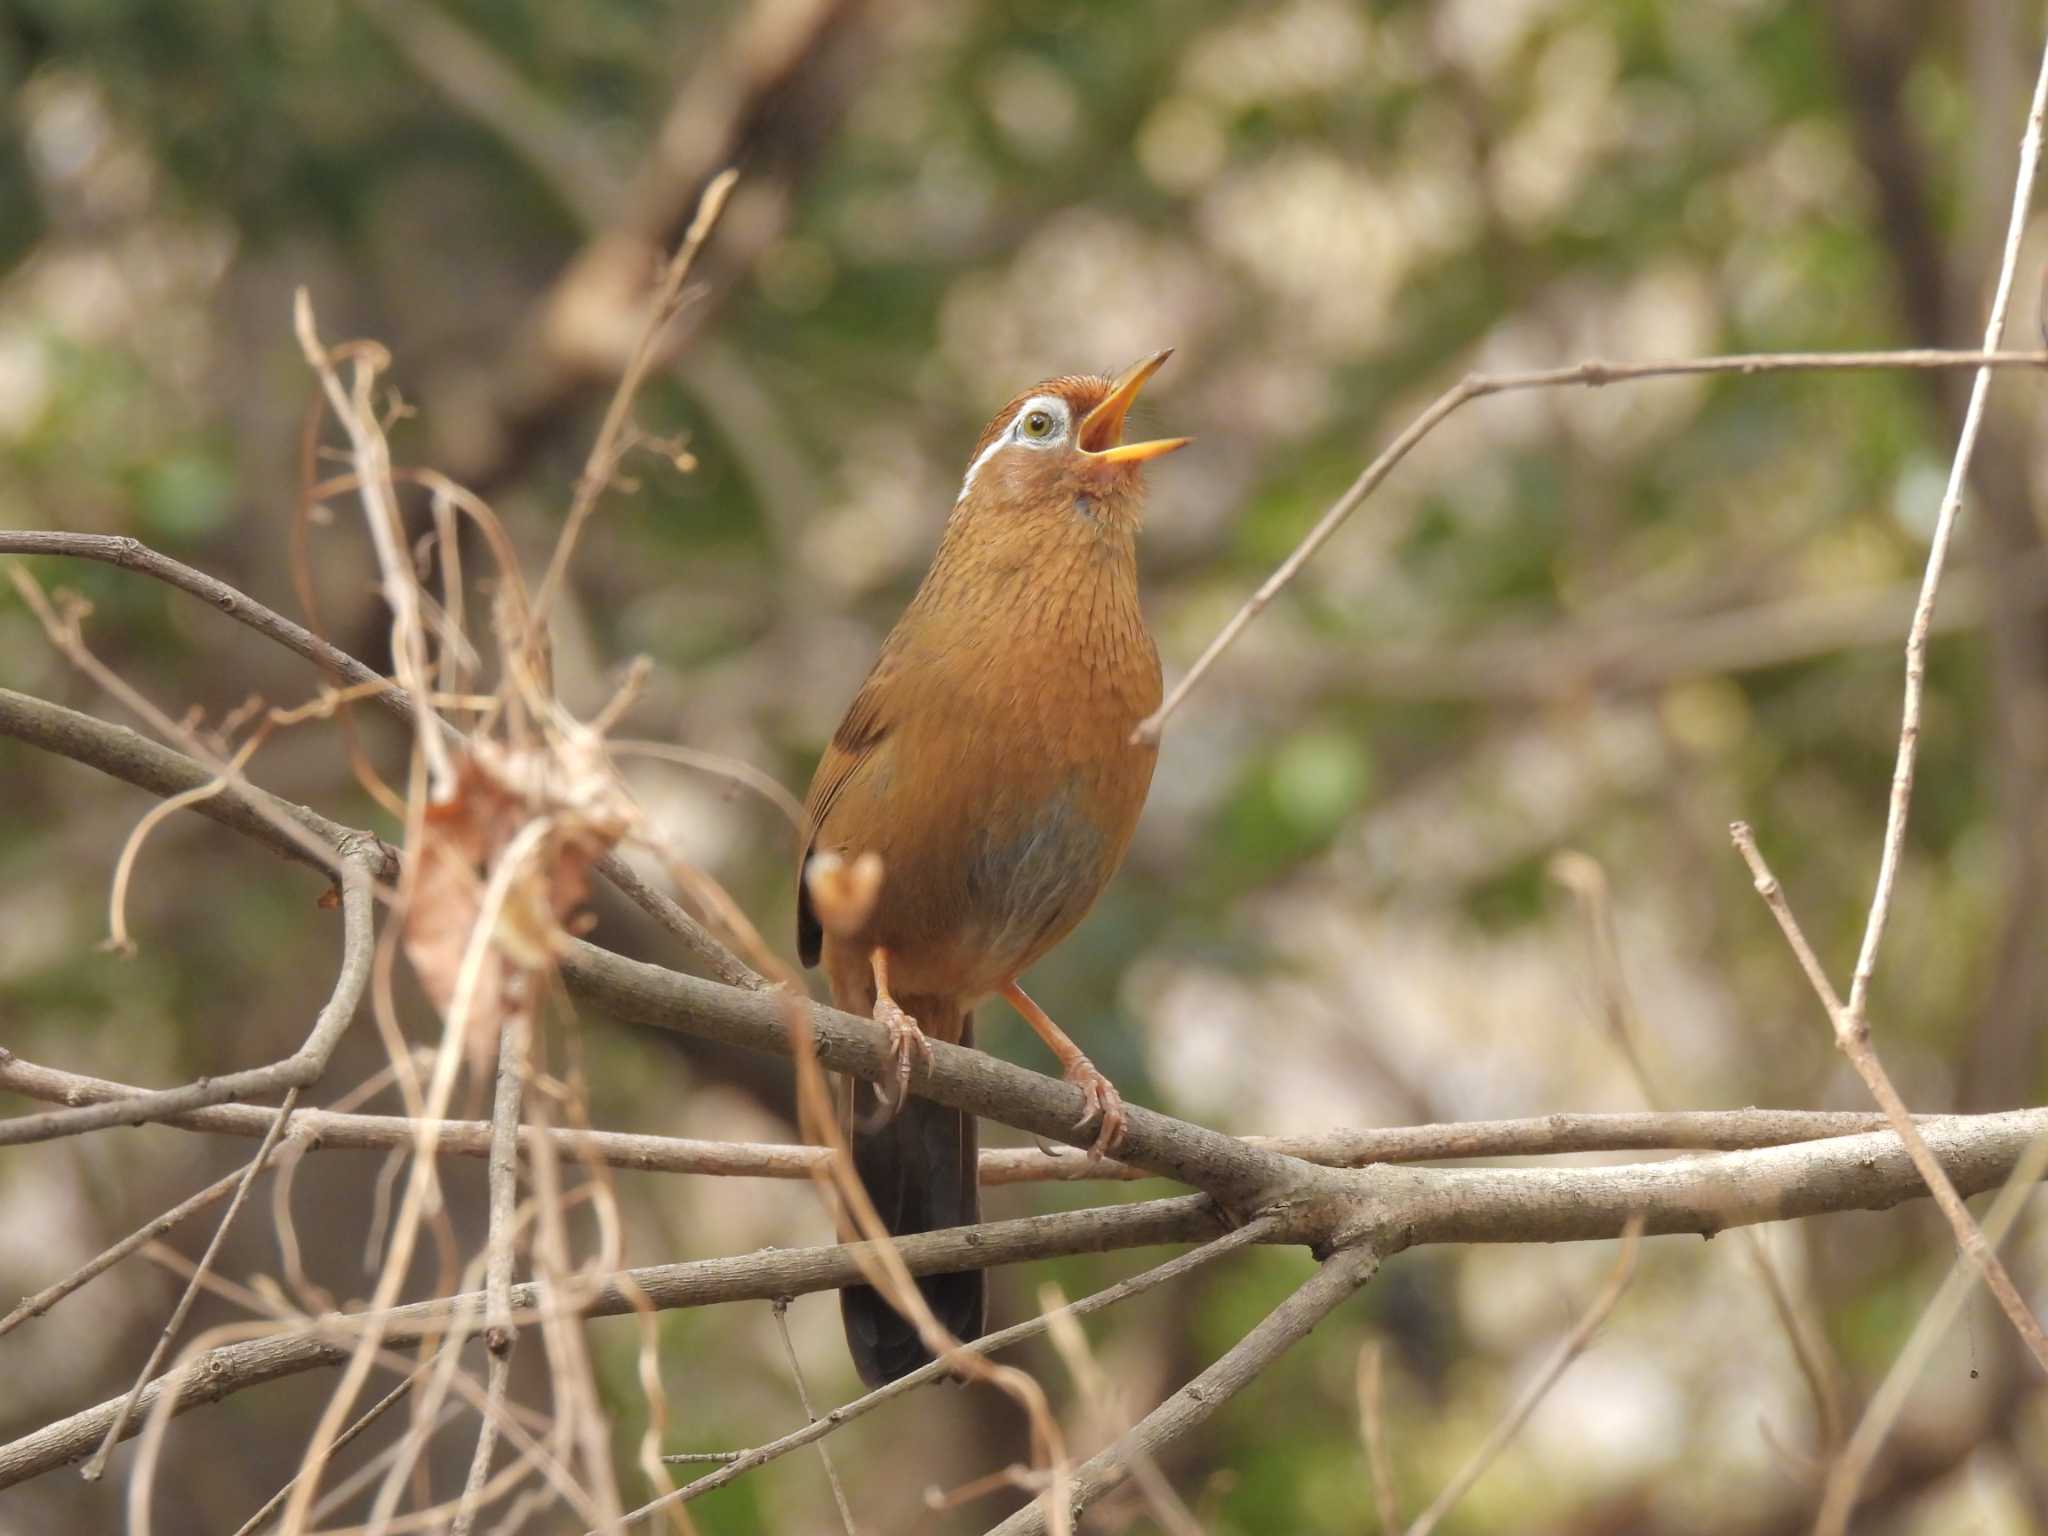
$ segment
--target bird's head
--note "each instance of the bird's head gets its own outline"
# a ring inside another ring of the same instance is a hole
[[[1046,380],[1010,401],[986,427],[970,462],[956,503],[955,518],[1077,518],[1103,526],[1134,527],[1138,517],[1142,464],[1187,445],[1188,437],[1122,443],[1126,414],[1145,383],[1173,354],[1169,347],[1129,367],[1115,378],[1081,375]]]

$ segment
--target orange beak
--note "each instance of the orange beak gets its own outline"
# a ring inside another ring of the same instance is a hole
[[[1127,368],[1116,380],[1108,396],[1083,419],[1077,439],[1079,446],[1098,465],[1140,463],[1168,454],[1193,441],[1186,437],[1155,440],[1125,445],[1119,443],[1128,410],[1145,383],[1172,356],[1173,348],[1167,348]]]

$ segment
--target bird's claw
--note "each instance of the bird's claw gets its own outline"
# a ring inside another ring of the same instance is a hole
[[[1074,1128],[1079,1131],[1100,1120],[1098,1133],[1090,1149],[1091,1156],[1102,1158],[1114,1157],[1125,1137],[1127,1119],[1121,1095],[1111,1080],[1097,1069],[1085,1055],[1078,1055],[1064,1067],[1063,1075],[1067,1081],[1080,1088],[1084,1097],[1084,1109]]]
[[[877,1084],[880,1097],[878,1122],[885,1123],[899,1113],[908,1096],[913,1057],[920,1058],[928,1069],[934,1060],[930,1044],[917,1022],[893,1000],[885,996],[877,1001],[872,1017],[888,1031],[886,1053],[894,1069],[892,1074]]]

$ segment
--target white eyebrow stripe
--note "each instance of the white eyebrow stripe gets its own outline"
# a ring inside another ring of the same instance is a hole
[[[994,454],[1012,440],[1018,420],[1034,409],[1045,409],[1059,421],[1062,439],[1071,428],[1071,413],[1065,401],[1056,395],[1032,396],[1023,402],[1011,416],[1004,427],[969,466],[956,499],[956,507],[963,501],[969,492],[979,471]],[[1033,447],[1049,446],[1045,444],[1028,444]]]
[[[968,468],[955,503],[956,507],[963,501],[969,492],[979,471],[994,454],[1009,443],[1011,427],[1006,425],[1005,429],[994,438],[982,451]]]

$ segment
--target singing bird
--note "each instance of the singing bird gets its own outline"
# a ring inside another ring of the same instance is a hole
[[[853,1084],[846,1110],[855,1166],[887,1229],[901,1235],[975,1222],[979,1208],[974,1117],[906,1094],[913,1054],[929,1054],[928,1038],[971,1046],[975,1006],[1000,994],[1029,1022],[1087,1098],[1079,1129],[1098,1123],[1097,1150],[1114,1150],[1126,1119],[1117,1089],[1019,986],[1019,977],[1078,924],[1123,859],[1148,790],[1158,749],[1132,737],[1161,699],[1160,661],[1139,609],[1135,549],[1143,505],[1142,465],[1185,445],[1187,438],[1121,443],[1127,410],[1170,348],[1110,378],[1070,375],[1041,383],[1005,405],[981,434],[930,568],[824,753],[806,799],[797,924],[800,957],[807,966],[823,963],[837,1007],[873,1017],[888,1029],[896,1073],[885,1085]],[[863,1381],[879,1386],[931,1359],[915,1328],[865,1285],[841,1291],[848,1342]],[[980,1271],[921,1279],[919,1283],[938,1320],[963,1340],[983,1331],[986,1299]],[[838,922],[811,882],[868,854],[880,857],[881,882],[867,911]]]

